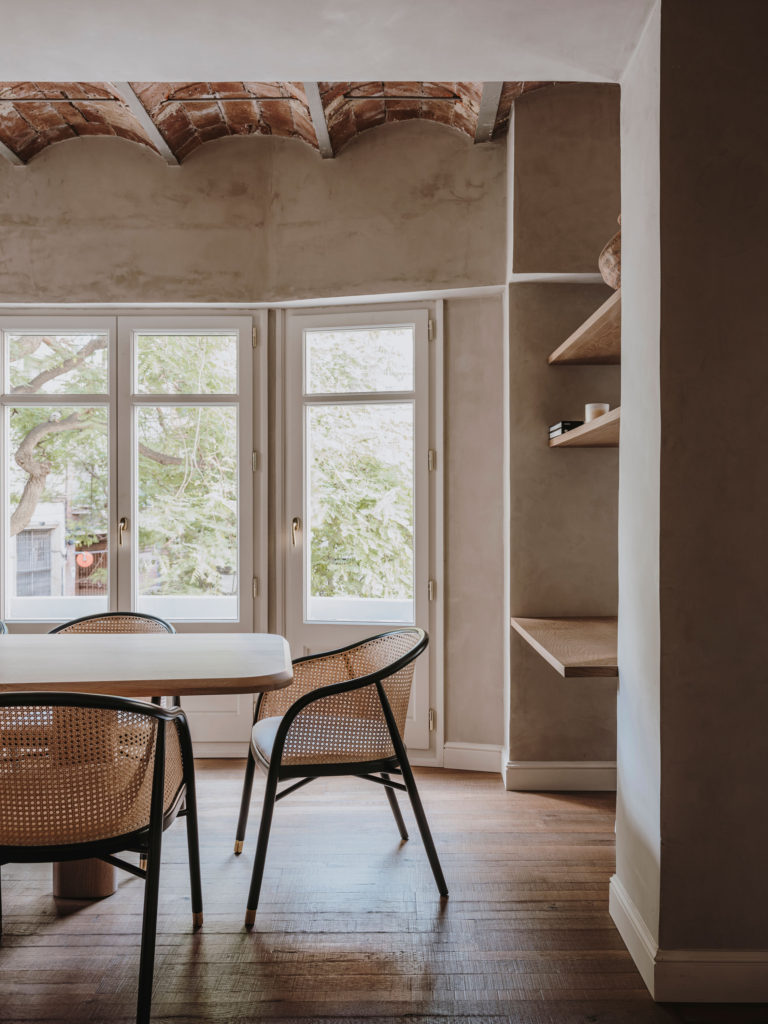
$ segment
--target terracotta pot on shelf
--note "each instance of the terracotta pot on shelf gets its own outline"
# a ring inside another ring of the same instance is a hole
[[[618,232],[613,236],[600,253],[598,264],[603,280],[614,290],[620,288],[621,282],[621,227]],[[617,221],[621,225],[621,214]]]

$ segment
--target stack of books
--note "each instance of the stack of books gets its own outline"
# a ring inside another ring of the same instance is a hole
[[[583,421],[576,421],[567,420],[557,422],[549,427],[549,437],[550,441],[557,437],[558,437],[567,432],[583,425]]]

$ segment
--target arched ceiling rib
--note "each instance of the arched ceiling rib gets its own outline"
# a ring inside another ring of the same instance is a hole
[[[426,82],[380,81],[372,82],[323,82],[306,84],[298,82],[132,82],[127,84],[148,114],[148,121],[131,96],[138,118],[126,100],[124,83],[0,82],[0,148],[24,164],[52,143],[85,135],[118,136],[168,154],[180,161],[209,140],[232,135],[271,135],[299,139],[326,155],[338,154],[356,135],[382,124],[411,119],[429,120],[458,130],[477,141],[483,140],[477,130],[483,94],[483,82]],[[504,82],[490,138],[506,133],[513,101],[524,93],[551,83],[538,82]],[[314,101],[310,103],[308,89],[313,91]]]

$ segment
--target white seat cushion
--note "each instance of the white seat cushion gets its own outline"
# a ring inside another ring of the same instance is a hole
[[[252,742],[260,758],[267,763],[270,761],[278,728],[282,720],[282,716],[274,716],[259,720],[254,726],[252,732]]]
[[[302,711],[305,732],[301,751],[294,751],[283,756],[283,764],[318,763],[337,763],[374,760],[393,756],[394,752],[384,720],[376,721],[356,720],[336,715]],[[283,716],[272,716],[257,721],[252,730],[252,745],[259,760],[266,764],[270,762],[277,732]]]

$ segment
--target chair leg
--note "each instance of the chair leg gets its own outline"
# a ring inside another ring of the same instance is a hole
[[[238,855],[242,853],[249,812],[255,769],[255,758],[249,745],[248,759],[247,760],[241,800],[241,804],[234,847],[234,853]]]
[[[386,794],[401,837],[402,841],[407,841],[409,837],[398,803],[395,791],[386,786]],[[382,777],[389,782],[389,775],[382,772]]]
[[[137,1024],[150,1024],[157,923],[162,835],[162,822],[159,827],[152,830],[158,834],[151,836],[145,885],[144,908],[139,973],[139,983],[137,1009]]]
[[[203,925],[203,912],[198,825],[196,799],[194,783],[194,776],[186,778],[186,821],[192,909],[194,929]]]
[[[441,896],[448,897],[448,891],[434,843],[409,762],[403,748],[399,755],[400,765],[403,777],[422,838],[437,887]]]
[[[264,800],[254,863],[245,918],[245,925],[248,929],[253,925],[258,905],[265,864],[268,843],[277,790],[278,779],[277,772],[270,769],[267,778]]]

